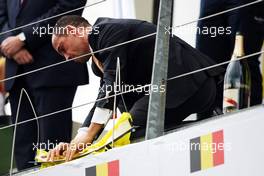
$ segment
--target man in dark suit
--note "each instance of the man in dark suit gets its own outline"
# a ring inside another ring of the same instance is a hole
[[[1,51],[8,57],[6,65],[6,76],[7,78],[46,66],[63,61],[63,58],[56,53],[51,44],[51,35],[46,31],[40,37],[40,30],[48,29],[48,27],[53,27],[57,19],[42,20],[56,15],[61,13],[81,7],[85,5],[86,0],[0,0],[0,32],[4,32],[23,25],[41,20],[41,22],[16,30],[0,35]],[[25,88],[33,102],[37,115],[39,116],[54,112],[62,109],[71,107],[76,90],[78,85],[88,83],[88,76],[86,64],[68,63],[22,77],[10,80],[6,82],[6,91],[9,91],[13,122],[15,122],[19,97],[21,89]],[[40,142],[38,146],[47,149],[58,142],[65,141],[70,141],[71,137],[72,121],[72,113],[70,110],[65,112],[53,115],[38,120],[40,136],[40,141],[37,141],[37,131],[38,127],[36,121],[23,124],[18,126],[16,136],[15,155],[16,163],[18,170],[33,166],[29,163],[34,161],[35,151],[35,146]],[[22,101],[17,122],[35,118],[29,103],[25,95],[23,95]],[[73,13],[81,16],[82,10]]]
[[[148,22],[137,20],[116,19],[106,18],[99,18],[96,22],[93,27],[83,18],[76,16],[67,16],[60,19],[55,26],[58,28],[63,28],[70,34],[64,33],[58,33],[53,35],[52,40],[53,46],[62,56],[63,54],[67,60],[82,54],[100,50],[123,42],[156,32],[156,26]],[[155,35],[147,38],[128,44],[113,48],[109,50],[94,54],[92,57],[92,67],[95,74],[101,77],[101,82],[98,99],[113,95],[113,83],[115,80],[117,57],[120,57],[120,70],[122,85],[128,85],[136,88],[140,85],[145,85],[151,83],[153,60],[155,41]],[[178,124],[190,114],[203,111],[214,108],[214,104],[216,93],[216,86],[217,78],[223,71],[220,67],[205,71],[178,79],[168,81],[165,124],[166,128],[173,124]],[[75,145],[91,143],[107,121],[111,113],[113,106],[113,98],[108,98],[95,103],[93,108],[90,112],[83,125],[74,139],[71,144],[60,144],[55,149],[50,152],[48,159],[52,159],[59,154],[62,149],[67,150],[66,155],[67,160],[70,160],[78,148],[71,145]],[[199,52],[177,37],[175,36],[171,38],[170,47],[168,78],[209,66],[215,63],[204,55]],[[124,94],[124,102],[119,95],[117,98],[117,103],[121,112],[125,111],[122,105],[125,102],[128,110],[132,115],[134,125],[140,127],[136,137],[144,135],[146,123],[149,97],[148,91],[135,91],[135,92]],[[78,31],[82,27],[93,30],[90,34],[82,36]],[[156,87],[156,89],[154,84],[151,91],[166,91],[161,87]],[[83,57],[76,60],[83,61],[90,59],[87,57]]]
[[[218,63],[224,62],[230,60],[233,52],[236,32],[241,32],[244,36],[244,47],[246,55],[254,53],[260,51],[263,43],[264,35],[264,1],[241,9],[232,11],[215,17],[199,21],[197,26],[201,29],[214,27],[218,28],[229,28],[230,32],[224,35],[220,34],[213,36],[213,38],[211,34],[197,34],[196,48],[213,59]],[[253,0],[201,0],[201,7],[200,18],[216,13],[236,7],[248,3],[255,1]],[[251,90],[251,106],[263,103],[262,102],[262,79],[260,70],[259,65],[259,56],[254,56],[247,59],[250,68],[252,85]],[[218,94],[218,103],[219,107],[222,107],[223,97],[223,88],[219,87]],[[201,118],[203,118],[207,115],[201,115]]]

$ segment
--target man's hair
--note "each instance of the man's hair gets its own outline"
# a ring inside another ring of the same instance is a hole
[[[65,33],[64,29],[65,31],[66,26],[70,25],[76,27],[76,28],[79,27],[86,27],[91,26],[89,22],[84,18],[80,16],[76,15],[66,15],[68,16],[64,16],[59,19],[56,23],[54,28],[55,28],[54,34],[57,35],[61,35],[65,34],[64,31]]]

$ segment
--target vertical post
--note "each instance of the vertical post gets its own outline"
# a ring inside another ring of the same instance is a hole
[[[159,87],[163,86],[166,87],[167,73],[168,66],[169,48],[169,42],[170,36],[165,28],[170,28],[171,25],[173,0],[161,0],[160,3],[159,15],[157,32],[155,48],[154,59],[153,65],[152,80],[151,84]],[[158,137],[163,135],[164,129],[165,110],[166,100],[166,92],[157,91],[157,92],[151,91],[148,109],[147,125],[146,134],[145,138],[146,140]]]

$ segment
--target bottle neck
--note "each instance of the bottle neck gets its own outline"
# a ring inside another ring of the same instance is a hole
[[[235,41],[235,46],[233,54],[232,59],[235,59],[243,57],[245,55],[244,48],[244,40],[242,35],[237,35]]]

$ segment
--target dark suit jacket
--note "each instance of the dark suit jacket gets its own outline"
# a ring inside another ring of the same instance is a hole
[[[23,6],[20,4],[21,0],[0,0],[0,32],[4,32],[13,28],[33,22],[65,12],[85,5],[86,0],[24,0]],[[24,31],[26,38],[26,49],[28,49],[33,56],[34,62],[33,64],[19,66],[11,59],[7,59],[6,72],[6,77],[13,76],[19,73],[30,71],[45,66],[62,61],[65,59],[57,54],[55,50],[52,48],[51,41],[51,35],[46,34],[41,37],[38,35],[34,34],[34,29],[42,27],[53,26],[58,18],[48,20],[17,30],[5,34],[0,36],[0,43],[8,37],[16,35]],[[44,87],[76,86],[80,84],[88,83],[88,76],[86,64],[79,64],[72,62],[68,63],[31,74],[25,77],[27,81],[33,88]],[[5,83],[7,90],[11,89],[14,82],[14,79]],[[82,11],[81,9],[73,14],[81,15]]]
[[[147,38],[128,44],[95,54],[95,55],[103,64],[104,74],[101,74],[93,63],[93,71],[99,76],[101,76],[101,88],[99,92],[98,98],[102,98],[106,96],[108,85],[112,85],[115,80],[116,58],[119,57],[121,66],[121,79],[124,84],[133,85],[136,89],[138,85],[143,85],[150,84],[151,80],[153,61],[155,41],[156,36],[152,36]],[[156,32],[156,26],[150,23],[144,21],[120,19],[99,18],[94,25],[99,28],[99,35],[96,31],[89,36],[89,41],[91,48],[95,51],[133,39]],[[168,78],[216,64],[211,59],[199,52],[177,37],[175,35],[171,40],[170,45]],[[209,77],[213,77],[223,73],[223,69],[218,67],[218,68],[198,73],[178,79],[173,80],[168,82],[167,101],[166,107],[169,108],[175,107],[183,103],[193,95]],[[107,99],[95,103],[95,107],[113,109],[113,99]],[[85,126],[89,125],[89,122],[92,117],[94,108],[89,114],[84,125]]]
[[[245,34],[250,33],[254,33],[254,31],[261,41],[264,37],[264,2],[260,2],[260,3],[255,4],[247,7],[240,10],[240,28],[239,30],[243,33]],[[254,1],[255,0],[241,0],[242,2],[242,4],[250,3]],[[260,46],[262,44],[261,42]],[[252,37],[252,34],[251,35]]]

